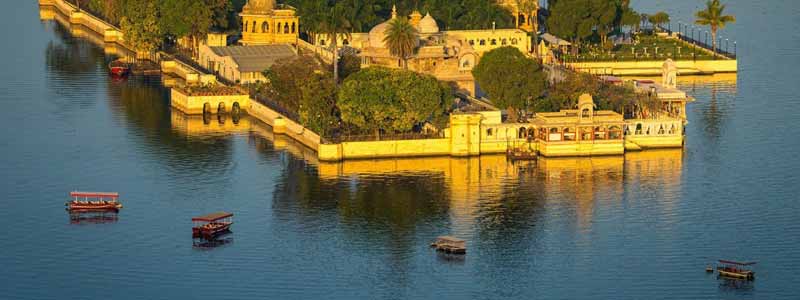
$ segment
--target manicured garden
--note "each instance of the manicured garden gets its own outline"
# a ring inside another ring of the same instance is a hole
[[[616,45],[609,49],[605,49],[599,45],[593,44],[588,44],[581,48],[578,55],[566,54],[561,56],[566,62],[577,61],[581,62],[596,61],[662,61],[668,58],[675,60],[710,60],[714,58],[708,51],[693,45],[677,38],[652,35],[641,34],[634,37],[633,43]]]

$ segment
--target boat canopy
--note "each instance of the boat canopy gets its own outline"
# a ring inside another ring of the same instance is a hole
[[[465,244],[465,240],[450,236],[441,236],[437,238],[436,242],[442,244],[448,244],[458,246],[462,246],[462,248]]]
[[[735,265],[746,266],[754,265],[757,263],[755,262],[741,262],[725,260],[719,260],[720,263],[727,264]]]
[[[208,214],[203,216],[193,217],[192,220],[194,222],[212,222],[223,219],[228,218],[233,216],[233,214],[232,213],[224,212],[216,212],[214,213]]]
[[[70,197],[96,198],[117,198],[119,197],[119,193],[113,192],[83,192],[75,191],[70,193]]]

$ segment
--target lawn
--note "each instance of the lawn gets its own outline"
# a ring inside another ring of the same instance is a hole
[[[604,49],[598,45],[588,45],[581,48],[580,54],[576,56],[568,55],[564,57],[568,61],[578,61],[582,62],[599,61],[661,61],[671,57],[674,60],[709,60],[713,59],[712,55],[700,48],[697,48],[682,40],[651,35],[638,35],[634,44],[623,44],[614,46],[611,50]]]

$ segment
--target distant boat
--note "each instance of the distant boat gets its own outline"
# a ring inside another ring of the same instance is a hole
[[[453,254],[466,254],[466,244],[465,240],[457,238],[450,236],[439,236],[430,246],[438,251]]]
[[[109,71],[110,74],[115,77],[124,77],[131,73],[130,72],[131,67],[130,64],[118,59],[113,61],[108,65]]]
[[[118,202],[119,194],[115,192],[80,192],[76,191],[69,194],[73,201],[65,202],[66,209],[71,212],[109,211],[113,211],[115,212],[122,208],[122,204]]]
[[[192,220],[195,224],[192,229],[193,237],[198,238],[212,239],[213,238],[220,234],[230,232],[230,228],[233,223],[232,220],[233,214],[225,212],[218,212],[192,218]]]
[[[754,279],[755,274],[749,267],[756,264],[756,262],[741,262],[725,260],[719,260],[720,266],[717,267],[717,272],[718,270],[720,276],[729,277],[729,278],[746,279],[750,280]]]

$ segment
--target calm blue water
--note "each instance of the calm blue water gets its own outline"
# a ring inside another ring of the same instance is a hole
[[[405,298],[552,299],[798,299],[795,271],[800,265],[800,215],[797,147],[800,84],[796,80],[800,63],[800,4],[790,1],[726,1],[739,22],[722,33],[738,40],[739,75],[679,78],[680,86],[698,99],[689,108],[686,149],[627,154],[623,157],[545,160],[532,164],[508,164],[503,157],[407,159],[320,164],[301,145],[271,134],[268,127],[246,118],[239,122],[212,120],[208,123],[170,111],[167,92],[160,79],[135,77],[120,83],[109,82],[104,64],[112,58],[85,38],[72,38],[69,28],[52,21],[40,21],[37,3],[27,0],[0,10],[2,68],[0,72],[0,184],[0,218],[6,233],[0,256],[3,278],[0,299],[302,299]],[[69,190],[119,190],[125,205],[115,222],[71,224],[63,205]],[[209,250],[192,247],[190,216],[219,210],[237,214],[229,243]],[[757,280],[748,286],[734,286],[704,273],[705,265],[719,258],[757,260]],[[452,234],[468,239],[469,254],[461,260],[437,255],[426,247],[434,236]],[[688,20],[700,1],[634,1],[640,10],[667,10],[674,20]]]

